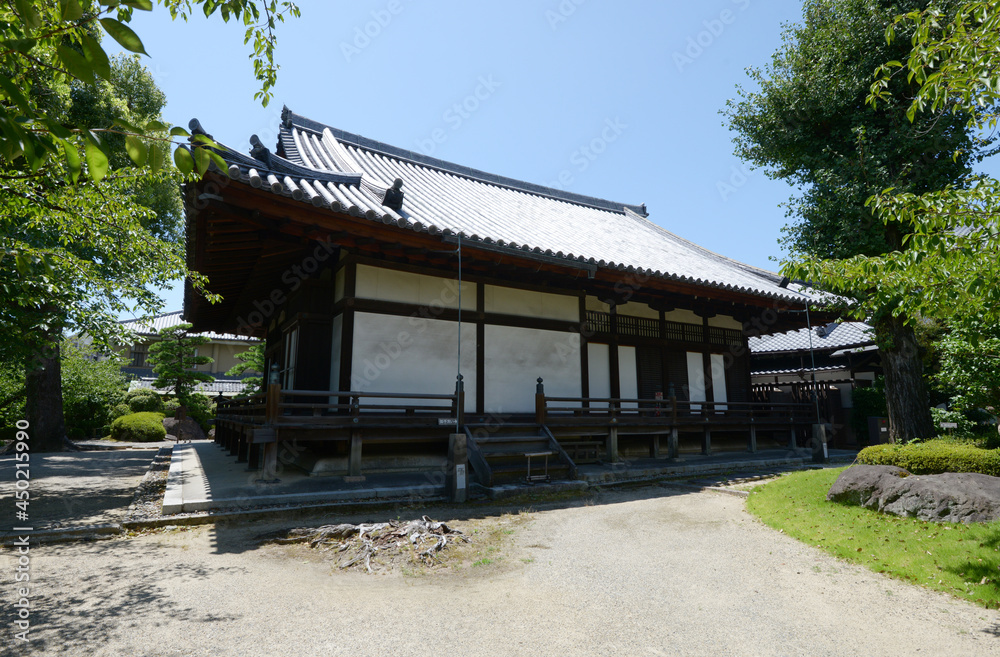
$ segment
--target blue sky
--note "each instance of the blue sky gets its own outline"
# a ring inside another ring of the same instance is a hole
[[[138,12],[133,24],[152,57],[144,61],[168,97],[165,119],[184,126],[195,116],[218,141],[245,151],[252,133],[272,147],[282,105],[310,118],[374,139],[494,173],[624,203],[646,203],[653,221],[707,248],[750,264],[775,271],[785,210],[779,207],[795,190],[748,168],[733,155],[732,136],[718,112],[746,80],[745,67],[764,65],[779,46],[782,24],[801,19],[800,0],[705,0],[698,2],[619,0],[513,0],[480,2],[383,0],[353,2],[301,0],[302,17],[279,25],[277,59],[281,67],[273,101],[266,109],[252,99],[257,88],[240,24],[223,24],[218,16],[173,22],[160,6],[149,15]],[[169,310],[182,307],[181,286],[165,295]]]

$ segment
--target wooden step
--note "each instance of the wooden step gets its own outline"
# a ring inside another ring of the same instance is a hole
[[[487,437],[475,439],[478,445],[485,445],[497,443],[508,443],[523,442],[540,441],[547,442],[547,437],[536,435],[492,435]]]

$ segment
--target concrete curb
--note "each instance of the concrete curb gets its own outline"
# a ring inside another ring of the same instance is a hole
[[[21,535],[29,535],[29,545],[46,544],[75,541],[83,541],[113,538],[122,534],[122,526],[118,524],[101,524],[72,527],[36,530]],[[20,539],[17,534],[6,534],[0,540],[0,545],[11,546]]]

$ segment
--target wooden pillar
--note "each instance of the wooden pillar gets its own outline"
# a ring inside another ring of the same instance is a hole
[[[706,423],[704,430],[702,452],[705,455],[711,455],[711,429],[710,425]]]
[[[607,457],[610,462],[615,463],[619,462],[618,439],[618,431],[617,426],[612,425],[609,430],[607,442]]]
[[[660,441],[661,435],[657,433],[652,435],[652,441],[650,447],[650,457],[656,459],[660,459]]]
[[[265,444],[263,451],[263,465],[261,473],[261,479],[268,481],[277,481],[278,451],[278,441],[269,443]]]
[[[535,420],[536,424],[542,425],[546,424],[547,419],[545,395],[543,379],[539,376],[536,383],[535,406]]]
[[[797,442],[796,429],[793,424],[790,428],[790,440],[789,447],[794,450],[797,446]]]
[[[670,432],[669,440],[668,455],[669,458],[679,458],[679,433],[677,428],[673,427]]]
[[[349,465],[348,470],[351,477],[361,477],[362,451],[362,441],[361,432],[358,428],[352,431],[350,443],[349,460]]]
[[[247,470],[257,470],[260,468],[261,450],[260,444],[256,443],[251,443],[248,452],[248,465]]]
[[[750,427],[749,436],[749,443],[748,448],[751,453],[757,453],[757,434],[755,425],[751,423]]]
[[[252,429],[251,432],[247,435],[245,440],[240,440],[237,446],[236,453],[236,463],[243,463],[248,461],[249,451],[249,445],[252,438]]]

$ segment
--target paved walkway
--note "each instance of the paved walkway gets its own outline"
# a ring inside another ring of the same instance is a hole
[[[32,554],[33,643],[28,647],[11,646],[9,630],[0,635],[0,653],[14,657],[35,655],[164,657],[234,655],[243,657],[428,655],[573,657],[593,655],[750,657],[791,656],[829,657],[1000,656],[1000,614],[850,565],[766,527],[745,513],[741,498],[649,487],[601,494],[588,503],[532,513],[492,555],[492,563],[445,573],[364,574],[337,570],[326,553],[301,546],[261,546],[257,537],[274,526],[203,526],[122,540],[48,546]],[[349,517],[319,515],[310,523],[361,522],[427,515],[445,521],[466,508],[413,508]],[[0,551],[0,571],[12,572],[16,555]]]
[[[363,481],[346,482],[342,476],[312,477],[292,467],[282,468],[278,474],[278,482],[262,482],[260,470],[248,470],[246,463],[240,463],[223,448],[210,440],[179,444],[174,448],[163,506],[163,515],[206,510],[234,509],[273,504],[308,504],[331,502],[442,496],[445,492],[443,477],[423,474],[401,474],[367,475]]]
[[[30,526],[36,530],[64,528],[107,524],[120,522],[133,498],[134,491],[157,453],[157,447],[144,447],[110,451],[90,451],[31,454],[28,463],[30,497],[27,522],[18,521],[16,526]],[[15,519],[14,499],[16,462],[14,455],[0,457],[0,517]],[[0,527],[0,540],[7,538],[13,525],[5,520]]]

